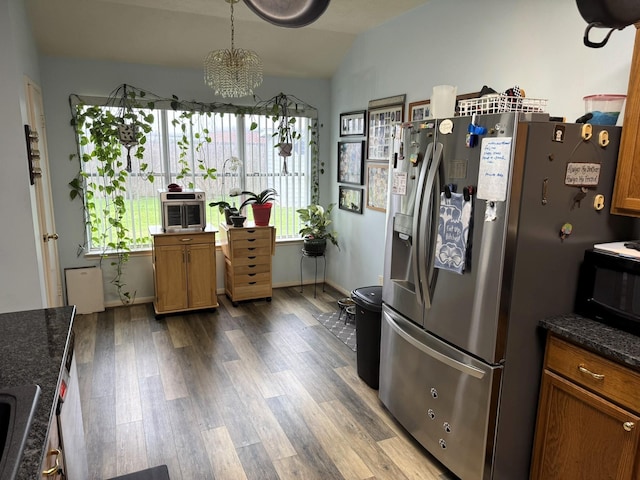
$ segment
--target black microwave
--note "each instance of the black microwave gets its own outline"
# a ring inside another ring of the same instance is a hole
[[[575,307],[576,313],[605,323],[640,336],[640,258],[627,257],[592,249],[585,251],[584,258],[580,271]]]

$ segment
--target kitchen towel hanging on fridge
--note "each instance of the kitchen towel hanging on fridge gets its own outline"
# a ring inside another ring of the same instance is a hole
[[[466,200],[463,194],[445,192],[441,193],[438,232],[436,243],[435,262],[435,267],[455,272],[460,274],[464,272],[466,263],[469,233],[472,210],[472,199]]]

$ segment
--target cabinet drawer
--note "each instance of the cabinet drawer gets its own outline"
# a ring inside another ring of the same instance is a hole
[[[231,267],[233,271],[234,276],[251,274],[262,273],[267,273],[270,277],[271,270],[270,265],[267,261],[263,263],[253,263],[244,265],[236,264]]]
[[[271,255],[271,249],[268,247],[250,247],[246,248],[234,248],[232,253],[234,262],[242,258],[248,258],[267,257]]]
[[[232,246],[233,254],[236,255],[236,252],[242,249],[253,248],[266,248],[269,252],[271,247],[271,242],[269,238],[263,239],[259,238],[257,239],[248,239],[234,240]]]
[[[197,233],[183,234],[175,234],[155,235],[153,238],[154,245],[158,246],[177,245],[185,245],[197,243],[215,243],[215,232],[209,232],[203,233],[195,232]]]
[[[240,229],[229,229],[229,239],[234,242],[247,239],[263,239],[270,240],[272,235],[271,228],[244,228]]]
[[[270,281],[271,277],[270,271],[265,273],[256,273],[238,274],[234,273],[234,284],[236,287],[249,286],[259,286],[268,285]]]
[[[239,300],[260,298],[272,296],[272,289],[270,284],[265,285],[257,285],[239,286],[234,288],[233,295],[233,300],[235,301]]]
[[[229,265],[232,269],[240,266],[261,265],[268,265],[268,270],[271,271],[271,260],[270,256],[266,255],[248,255],[250,256],[238,257],[233,259],[233,263]]]
[[[637,393],[640,389],[640,373],[597,355],[556,337],[550,336],[546,359],[546,368],[553,371],[594,392],[624,407],[640,413],[640,398]]]

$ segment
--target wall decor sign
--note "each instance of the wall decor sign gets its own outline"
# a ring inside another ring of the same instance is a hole
[[[374,100],[369,102],[368,120],[368,129],[367,160],[389,161],[392,148],[394,128],[395,125],[404,121],[404,104],[405,94],[393,97],[388,97],[384,99]]]
[[[353,142],[338,142],[338,176],[337,181],[340,183],[346,183],[360,185],[364,184],[364,156],[365,140]]]
[[[431,111],[430,100],[423,100],[421,101],[413,102],[409,104],[409,108],[408,117],[409,121],[419,121],[427,119],[431,117]]]
[[[366,110],[357,111],[340,114],[340,136],[364,136],[366,129]]]
[[[362,214],[363,210],[363,189],[351,187],[339,186],[339,209],[346,210],[355,213]]]
[[[371,209],[384,212],[386,211],[386,206],[388,186],[388,164],[367,163],[367,202],[366,206]]]

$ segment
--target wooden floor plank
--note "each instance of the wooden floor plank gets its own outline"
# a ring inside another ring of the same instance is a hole
[[[166,464],[168,468],[171,479],[176,480],[182,478],[175,445],[172,425],[169,419],[169,413],[160,376],[144,377],[139,380],[143,417],[143,424],[148,462],[151,466]]]
[[[387,455],[398,467],[409,480],[442,480],[446,478],[456,478],[444,475],[442,470],[436,466],[434,462],[414,448],[409,448],[409,443],[397,437],[393,437],[377,443]]]
[[[165,320],[171,341],[174,348],[179,348],[192,345],[193,341],[189,330],[186,326],[186,321],[184,316],[180,315],[174,315],[172,316],[167,316]]]
[[[115,377],[116,407],[116,425],[125,424],[142,420],[142,413],[135,356],[136,356],[134,343],[122,343],[115,346],[115,367],[116,373]]]
[[[76,362],[79,364],[85,364],[93,361],[94,357],[96,337],[96,330],[98,318],[98,314],[96,313],[89,314],[77,315],[74,320],[74,324],[73,328],[75,335],[75,347]]]
[[[159,375],[158,363],[156,353],[155,346],[153,342],[151,326],[149,318],[135,318],[132,313],[132,331],[133,339],[136,355],[136,367],[139,377],[147,377]]]
[[[274,460],[297,454],[295,450],[268,406],[257,385],[253,384],[253,378],[243,360],[224,363],[246,413],[253,419],[255,429],[271,459]]]
[[[117,464],[117,474],[122,475],[140,471],[149,467],[148,463],[145,444],[144,431],[142,421],[136,421],[131,423],[121,424],[116,426]]]
[[[96,337],[93,364],[93,377],[100,380],[92,382],[92,388],[91,397],[112,396],[115,394],[114,388],[115,382],[115,358],[114,325],[114,315],[112,309],[108,309],[103,313],[98,316],[95,333]]]
[[[189,394],[184,378],[182,370],[179,365],[179,359],[177,354],[172,346],[168,333],[164,331],[159,331],[152,334],[153,339],[156,350],[160,375],[164,389],[166,400],[173,400],[179,398],[187,397]]]
[[[246,475],[227,429],[224,426],[219,428],[203,431],[202,434],[206,450],[207,450],[212,467],[214,478],[221,480],[223,479],[246,480]]]
[[[280,480],[272,460],[261,442],[236,449],[248,480]]]
[[[202,480],[214,480],[209,459],[199,427],[196,423],[192,405],[190,398],[178,398],[167,402],[168,415],[175,444],[177,457],[180,468],[181,478],[185,480],[195,479]]]
[[[132,327],[130,313],[131,312],[130,308],[124,307],[113,307],[114,321],[114,345],[121,345],[132,341]]]
[[[252,380],[258,388],[264,398],[268,398],[284,394],[284,391],[277,378],[273,375],[262,361],[251,343],[241,330],[233,330],[225,332],[226,334],[241,359],[246,371],[250,376]]]
[[[286,387],[288,397],[297,405],[302,417],[321,445],[345,479],[364,479],[372,477],[372,473],[353,449],[344,435],[327,417],[319,406],[291,371],[277,373]]]
[[[90,478],[95,480],[115,477],[117,472],[116,426],[115,421],[115,398],[111,396],[100,396],[88,399],[81,399],[82,408],[87,410],[88,422],[85,426],[85,438]]]

